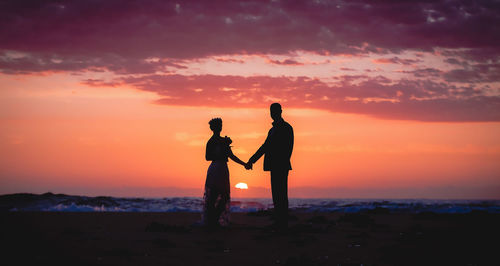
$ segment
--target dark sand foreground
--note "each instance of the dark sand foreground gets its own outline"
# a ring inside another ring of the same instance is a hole
[[[220,265],[500,265],[500,248],[499,239],[500,215],[480,212],[465,214],[389,214],[382,210],[369,213],[348,214],[336,213],[293,213],[288,234],[277,234],[269,229],[270,217],[267,212],[232,214],[232,224],[230,228],[216,232],[205,232],[200,228],[190,226],[199,219],[199,214],[193,213],[96,213],[12,212],[0,212],[3,248],[2,265]]]

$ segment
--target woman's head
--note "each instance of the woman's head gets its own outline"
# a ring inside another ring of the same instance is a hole
[[[215,133],[220,133],[222,129],[222,119],[220,118],[214,118],[209,121],[210,129]]]

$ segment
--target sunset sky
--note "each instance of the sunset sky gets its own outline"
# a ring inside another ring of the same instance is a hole
[[[500,3],[496,1],[321,1],[181,1],[150,0],[146,1],[64,1],[1,1],[0,6],[0,194],[21,192],[154,197],[181,196],[202,196],[208,163],[204,157],[206,141],[212,136],[207,122],[215,116],[223,119],[223,134],[232,137],[234,153],[246,162],[263,142],[271,125],[268,106],[276,101],[283,105],[283,117],[294,127],[295,141],[289,184],[291,197],[358,198],[500,198],[500,23]],[[233,162],[229,163],[233,197],[271,197],[269,173],[262,171],[262,158],[250,172]],[[248,183],[248,191],[234,188],[237,182]]]

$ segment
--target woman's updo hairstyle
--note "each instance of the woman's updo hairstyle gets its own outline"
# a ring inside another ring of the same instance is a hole
[[[222,129],[222,119],[220,118],[214,118],[209,121],[210,128],[213,132],[214,131],[220,132]]]

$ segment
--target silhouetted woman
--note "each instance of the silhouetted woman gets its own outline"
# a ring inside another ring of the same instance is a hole
[[[209,121],[210,128],[213,132],[213,136],[208,141],[206,147],[206,161],[212,161],[208,169],[205,186],[203,214],[202,219],[205,226],[210,227],[215,227],[220,225],[227,226],[229,222],[230,194],[229,173],[227,163],[229,157],[235,162],[244,166],[246,164],[233,154],[230,145],[233,141],[228,137],[221,137],[220,133],[222,129],[222,118],[215,118]]]

